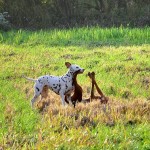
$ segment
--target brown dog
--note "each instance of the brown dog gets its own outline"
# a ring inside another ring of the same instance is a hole
[[[101,90],[98,86],[95,79],[95,72],[91,72],[91,74],[89,71],[88,75],[92,81],[92,86],[91,95],[91,99],[100,99],[101,103],[106,104],[108,102],[108,98],[106,97],[105,96]],[[100,96],[95,96],[94,93],[94,87],[95,85],[96,89]]]
[[[82,100],[82,91],[83,91],[81,86],[77,83],[77,75],[81,73],[78,71],[74,73],[73,83],[74,87],[74,93],[71,97],[71,101],[74,106],[75,109],[76,103],[77,101],[81,102]],[[65,96],[65,99],[66,103],[69,103],[67,99],[67,96]]]

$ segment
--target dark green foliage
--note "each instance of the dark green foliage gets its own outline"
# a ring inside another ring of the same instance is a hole
[[[18,27],[38,28],[55,27],[68,27],[86,25],[93,25],[110,26],[130,25],[131,26],[150,26],[150,14],[149,10],[150,6],[149,0],[107,0],[108,1],[102,0],[96,0],[92,1],[88,0],[12,0],[0,0],[0,10],[1,12],[5,11],[9,12],[11,17],[9,18],[11,23]]]

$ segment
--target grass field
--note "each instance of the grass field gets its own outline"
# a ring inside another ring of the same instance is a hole
[[[119,28],[102,29],[97,27],[89,28],[85,28],[62,30],[57,29],[53,30],[28,31],[20,30],[14,30],[7,32],[0,32],[0,122],[0,149],[38,149],[43,150],[52,149],[66,150],[78,149],[89,150],[109,149],[146,150],[150,149],[150,59],[150,27],[141,29]],[[50,105],[42,112],[39,110],[43,103],[37,102],[37,108],[33,111],[30,106],[30,101],[33,95],[33,83],[22,78],[23,74],[29,77],[35,78],[45,74],[51,74],[60,76],[66,73],[65,60],[77,64],[86,69],[84,74],[78,76],[78,81],[83,88],[83,97],[86,98],[90,96],[90,89],[91,85],[90,81],[86,75],[89,71],[95,71],[98,84],[102,90],[109,98],[109,103],[105,110],[103,105],[98,101],[95,100],[88,104],[79,103],[75,109],[70,106],[63,108],[59,97],[50,91],[49,97],[46,101],[50,101]]]

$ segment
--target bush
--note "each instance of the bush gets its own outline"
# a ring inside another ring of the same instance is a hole
[[[8,17],[8,12],[2,12],[4,13],[0,13],[0,29],[5,30],[7,30],[11,28],[11,26],[9,22],[6,18]]]

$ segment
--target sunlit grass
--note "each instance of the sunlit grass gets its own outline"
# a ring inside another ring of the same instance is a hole
[[[13,30],[6,33],[5,32],[1,32],[0,37],[0,41],[3,43],[11,44],[15,45],[34,46],[38,44],[38,45],[51,46],[57,46],[78,45],[84,45],[95,46],[100,45],[98,46],[105,45],[130,45],[137,44],[135,45],[148,44],[150,40],[150,38],[149,27],[144,28],[140,29],[136,28],[133,29],[120,27],[118,28],[106,28],[104,29],[97,27],[88,28],[90,27],[83,28],[62,29],[45,30],[33,31],[18,30],[18,31]]]

